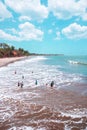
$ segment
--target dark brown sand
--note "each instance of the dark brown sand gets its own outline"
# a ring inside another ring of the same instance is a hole
[[[77,110],[82,110],[83,108],[87,108],[87,97],[79,95],[79,94],[73,92],[62,90],[57,90],[53,88],[47,87],[39,87],[35,88],[19,88],[15,90],[12,91],[17,94],[23,93],[27,93],[21,100],[17,99],[15,100],[11,98],[12,99],[6,99],[3,103],[2,101],[3,107],[2,109],[6,107],[4,106],[8,106],[9,108],[9,112],[10,114],[10,109],[14,114],[9,118],[8,118],[0,123],[0,130],[5,130],[16,127],[17,130],[19,130],[20,127],[21,129],[22,130],[23,130],[24,126],[31,127],[34,129],[32,130],[39,130],[40,128],[44,128],[44,130],[67,130],[67,128],[70,128],[72,130],[86,130],[87,126],[87,113],[83,116],[75,116],[75,114],[74,114],[73,118],[70,114],[70,110],[71,112],[75,112],[74,109]],[[29,93],[38,93],[36,94],[40,96],[35,96],[32,94],[31,98]],[[69,115],[67,114],[64,115],[63,113],[69,113]],[[79,111],[76,111],[76,113],[77,115]]]

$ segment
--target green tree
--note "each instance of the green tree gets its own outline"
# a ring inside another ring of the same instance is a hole
[[[15,47],[13,46],[11,46],[11,50],[15,50]]]

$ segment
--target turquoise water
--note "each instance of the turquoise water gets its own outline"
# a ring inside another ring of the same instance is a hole
[[[47,56],[47,60],[44,60],[42,64],[43,64],[47,65],[46,64],[50,66],[55,66],[57,74],[55,74],[55,78],[54,81],[56,82],[56,86],[60,88],[64,88],[79,92],[83,94],[83,93],[87,95],[87,56],[49,56],[48,58]],[[79,85],[79,89],[77,88]]]
[[[49,56],[51,57],[47,57],[49,58],[44,62],[49,65],[53,65],[57,66],[58,64],[60,66],[60,70],[66,72],[67,73],[71,73],[80,74],[86,76],[87,76],[87,56]]]

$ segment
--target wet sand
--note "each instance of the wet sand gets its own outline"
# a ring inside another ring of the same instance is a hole
[[[61,90],[57,90],[54,88],[53,88],[42,86],[43,87],[29,88],[31,87],[27,88],[25,87],[21,89],[22,88],[15,88],[13,89],[13,93],[16,95],[20,95],[21,100],[17,98],[16,99],[12,98],[8,98],[4,99],[0,106],[0,109],[3,113],[3,111],[9,113],[10,116],[6,115],[8,116],[4,118],[3,119],[0,124],[0,129],[3,130],[28,130],[26,129],[33,130],[40,130],[38,129],[47,130],[82,130],[86,130],[87,126],[87,112],[81,116],[83,109],[87,108],[87,97],[83,96],[80,95],[71,91]],[[5,110],[6,105],[9,109]],[[31,128],[33,129],[28,129]]]
[[[21,60],[27,57],[25,56],[23,57],[16,57],[4,58],[0,58],[0,67],[5,66],[16,61]]]

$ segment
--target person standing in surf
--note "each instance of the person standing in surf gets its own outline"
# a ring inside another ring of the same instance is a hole
[[[38,83],[36,79],[35,84],[36,86]]]
[[[50,85],[52,88],[54,85],[54,81],[52,81]]]

